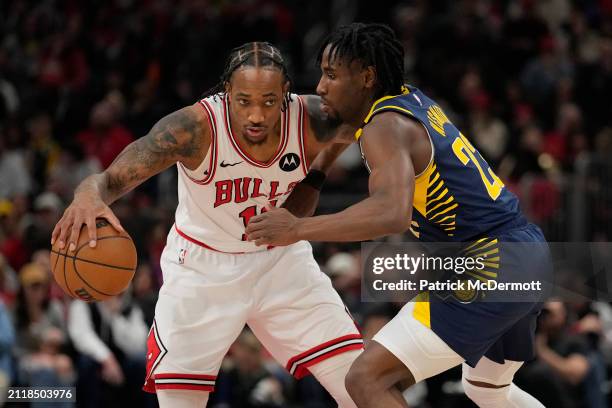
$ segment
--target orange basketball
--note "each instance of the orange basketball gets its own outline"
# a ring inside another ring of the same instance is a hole
[[[89,240],[85,224],[80,232],[79,241],[74,252],[68,252],[68,244],[61,251],[57,246],[57,241],[51,250],[51,266],[55,280],[66,293],[75,298],[87,301],[94,301],[103,300],[121,293],[127,288],[134,275],[137,264],[137,254],[135,246],[130,236],[126,233],[116,231],[106,219],[96,219],[97,235],[97,244],[95,248],[89,247]]]

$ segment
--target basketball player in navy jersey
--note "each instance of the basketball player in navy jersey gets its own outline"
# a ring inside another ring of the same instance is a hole
[[[343,138],[345,133],[351,137],[355,130],[322,113],[319,96],[298,96],[289,92],[290,83],[285,63],[278,49],[267,43],[258,42],[247,44],[232,50],[219,84],[198,102],[168,115],[155,124],[149,134],[127,146],[104,172],[88,177],[76,189],[74,199],[53,231],[52,240],[72,254],[84,224],[92,247],[96,244],[95,218],[104,217],[119,231],[122,227],[108,205],[152,176],[176,164],[179,182],[176,218],[160,261],[164,279],[148,339],[146,391],[156,392],[161,407],[205,407],[222,361],[232,343],[247,324],[271,354],[297,378],[312,373],[342,408],[355,407],[346,390],[344,380],[351,365],[364,347],[361,335],[331,283],[315,262],[310,245],[306,240],[287,247],[261,248],[246,240],[245,229],[249,219],[272,205],[284,205],[297,215],[306,215],[313,209],[308,200],[285,201],[293,189],[318,193],[322,173],[307,173],[309,165],[323,148]],[[102,373],[110,375],[120,369],[111,354],[100,360]]]
[[[548,249],[539,227],[527,222],[521,213],[517,198],[508,190],[465,136],[452,124],[439,106],[417,88],[403,86],[403,48],[391,29],[383,25],[355,23],[332,33],[323,44],[319,56],[322,75],[316,91],[322,97],[322,111],[359,129],[355,134],[369,172],[369,197],[339,213],[299,219],[283,209],[275,209],[253,218],[247,227],[248,238],[260,245],[286,245],[300,240],[323,241],[361,241],[411,230],[421,241],[462,242],[470,251],[495,252],[482,279],[518,271],[529,274],[536,280],[542,271],[533,268],[533,264],[548,265]],[[424,293],[418,302],[410,302],[380,331],[353,365],[346,380],[349,392],[359,407],[406,407],[398,386],[418,382],[463,363],[463,386],[468,397],[481,407],[542,407],[537,400],[513,384],[513,377],[524,361],[534,357],[534,330],[541,303],[536,301],[507,303],[465,302],[453,297],[444,301],[432,301]],[[508,241],[525,243],[541,249],[526,255],[498,245]]]

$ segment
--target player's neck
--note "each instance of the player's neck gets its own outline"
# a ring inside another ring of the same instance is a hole
[[[361,128],[374,103],[376,102],[376,98],[372,95],[371,97],[365,99],[365,102],[363,103],[354,119],[349,122],[351,125],[357,128]]]

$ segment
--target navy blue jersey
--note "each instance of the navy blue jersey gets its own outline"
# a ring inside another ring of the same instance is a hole
[[[377,114],[384,112],[396,112],[417,120],[424,126],[430,138],[433,150],[431,160],[425,170],[416,176],[411,230],[418,239],[425,241],[452,241],[465,242],[487,234],[501,232],[525,223],[521,214],[517,197],[507,189],[480,154],[469,141],[453,124],[438,105],[415,87],[407,87],[401,95],[383,97],[374,103],[364,122],[363,127]],[[359,139],[361,130],[355,135]],[[367,159],[364,155],[364,160],[367,167]]]

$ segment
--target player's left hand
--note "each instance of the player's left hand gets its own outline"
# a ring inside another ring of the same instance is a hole
[[[258,246],[264,245],[281,246],[285,246],[299,241],[296,229],[299,219],[284,208],[266,207],[267,211],[257,216],[252,217],[246,229],[248,240],[253,242]]]

